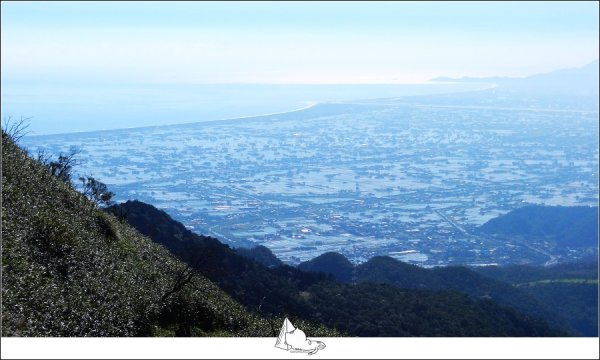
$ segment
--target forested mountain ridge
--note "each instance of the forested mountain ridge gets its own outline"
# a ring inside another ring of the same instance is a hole
[[[108,211],[120,214],[132,225],[161,243],[219,285],[234,298],[250,308],[260,308],[264,315],[284,313],[290,314],[342,330],[350,335],[367,336],[549,336],[562,333],[547,328],[543,321],[498,305],[490,299],[472,299],[455,291],[407,290],[384,284],[366,283],[357,285],[345,284],[334,281],[333,277],[317,273],[308,273],[286,265],[270,268],[241,256],[227,246],[215,243],[213,239],[192,233],[162,211],[138,201],[129,201],[112,207]],[[184,235],[171,238],[170,233]]]
[[[339,280],[344,282],[365,283],[383,283],[393,285],[402,289],[439,290],[453,290],[467,295],[474,299],[490,299],[501,305],[511,307],[523,312],[544,318],[558,327],[563,323],[562,319],[537,300],[523,291],[504,282],[483,276],[464,266],[453,266],[428,269],[405,263],[387,256],[377,256],[364,263],[354,266],[345,265],[340,267],[336,264],[346,264],[338,258],[344,256],[336,253],[336,262],[328,261],[334,254],[324,254],[310,261],[300,264],[298,268],[332,274]]]
[[[334,252],[327,252],[315,258],[298,265],[298,268],[304,271],[311,272],[321,272],[332,275],[337,280],[343,283],[347,283],[352,282],[354,266],[348,259],[341,254]]]
[[[242,247],[236,248],[236,252],[240,255],[247,258],[255,261],[267,267],[271,268],[281,266],[285,264],[271,252],[271,250],[264,246],[260,245],[250,248],[246,248]]]
[[[566,263],[558,264],[548,267],[517,265],[501,267],[492,266],[473,269],[485,276],[509,283],[543,303],[555,314],[561,314],[567,321],[572,328],[577,329],[581,335],[598,337],[598,259],[591,260],[574,263]]]
[[[597,261],[586,261],[578,263],[563,263],[548,267],[517,265],[501,267],[496,266],[476,267],[455,266],[427,269],[399,261],[390,257],[381,256],[375,257],[364,263],[354,266],[348,266],[342,259],[344,255],[328,253],[299,265],[301,269],[329,274],[343,282],[364,283],[383,283],[393,285],[403,289],[440,290],[454,290],[468,295],[474,299],[491,299],[498,303],[545,319],[552,324],[573,329],[578,336],[597,336],[598,332],[598,278]]]

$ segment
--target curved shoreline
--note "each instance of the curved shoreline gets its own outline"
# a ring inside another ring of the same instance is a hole
[[[82,135],[90,133],[97,133],[115,131],[126,131],[146,129],[160,127],[183,126],[197,124],[219,123],[233,121],[253,119],[263,117],[291,114],[307,110],[321,104],[355,104],[360,105],[364,103],[372,105],[387,100],[434,95],[482,91],[495,87],[495,84],[484,84],[489,85],[482,88],[463,90],[457,90],[446,92],[435,92],[428,94],[411,94],[391,96],[378,96],[369,98],[367,93],[365,97],[348,100],[297,101],[306,105],[289,110],[274,112],[228,117],[213,118],[166,124],[150,124],[137,126],[109,128],[101,129],[51,133],[41,134],[30,134],[28,138],[35,138],[57,136]],[[448,83],[441,82],[437,84],[397,84],[400,85],[448,85]],[[370,85],[378,85],[376,84],[367,84]]]
[[[81,135],[91,133],[125,131],[147,129],[162,127],[170,127],[202,124],[215,123],[247,119],[251,119],[269,116],[284,115],[298,112],[310,109],[325,102],[309,101],[308,105],[288,111],[270,113],[227,118],[222,118],[210,120],[206,120],[189,122],[172,124],[152,125],[128,127],[111,129],[101,129],[95,130],[77,131],[65,133],[58,133],[34,135],[29,135],[28,138],[36,138],[58,136]]]

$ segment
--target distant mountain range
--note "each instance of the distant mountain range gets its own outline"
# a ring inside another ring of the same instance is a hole
[[[487,77],[481,78],[464,76],[460,78],[438,77],[430,80],[440,82],[477,82],[497,84],[500,88],[516,92],[544,93],[549,94],[551,93],[590,96],[598,95],[599,81],[599,61],[596,60],[580,68],[562,69],[547,73],[534,75],[522,78],[502,77]]]

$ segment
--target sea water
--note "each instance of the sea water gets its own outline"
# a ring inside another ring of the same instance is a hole
[[[44,84],[11,84],[2,83],[2,120],[10,116],[16,118],[29,117],[31,135],[41,135],[166,125],[210,121],[286,112],[306,107],[316,103],[365,99],[388,98],[417,95],[448,93],[476,90],[491,86],[487,84],[426,83],[422,84],[318,85],[272,85],[236,84],[166,85]]]

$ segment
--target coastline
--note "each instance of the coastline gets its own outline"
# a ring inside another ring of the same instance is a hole
[[[268,113],[264,114],[250,115],[238,117],[213,119],[214,120],[206,120],[172,124],[157,125],[137,126],[120,128],[79,131],[64,133],[41,134],[37,135],[28,135],[27,138],[38,138],[58,136],[81,135],[104,132],[112,132],[136,130],[149,129],[161,127],[161,128],[176,127],[190,125],[199,125],[213,123],[219,123],[223,122],[257,118],[269,116],[284,115],[304,111],[323,103],[325,102],[309,101],[307,105],[287,111]]]
[[[424,84],[378,84],[340,85],[339,91],[331,87],[336,85],[314,85],[318,88],[325,86],[329,89],[325,92],[312,90],[299,94],[290,93],[297,99],[317,99],[296,101],[285,95],[279,99],[276,91],[270,89],[265,93],[259,93],[258,100],[270,99],[271,103],[267,106],[259,101],[259,107],[248,107],[248,98],[239,109],[235,102],[231,104],[225,102],[219,106],[224,109],[228,107],[238,109],[232,114],[225,114],[219,115],[218,107],[214,107],[215,103],[207,103],[212,112],[202,113],[203,103],[189,102],[182,104],[194,104],[194,108],[185,109],[185,117],[181,117],[181,122],[161,121],[162,118],[170,117],[176,120],[182,110],[174,106],[175,113],[165,112],[163,107],[158,113],[150,113],[150,120],[139,121],[140,115],[149,109],[132,112],[126,108],[125,113],[113,114],[104,114],[105,118],[112,119],[104,128],[73,130],[60,129],[56,132],[32,133],[27,137],[34,138],[57,136],[68,136],[72,134],[82,134],[112,131],[141,129],[196,124],[215,123],[227,121],[236,121],[289,114],[307,110],[321,104],[375,104],[393,100],[424,96],[482,91],[491,88],[488,83],[484,86],[471,84],[426,83]],[[128,122],[127,110],[139,119],[129,126],[121,127]],[[276,105],[282,111],[267,111],[271,105]],[[454,88],[453,84],[458,87],[464,85],[475,88],[462,89]],[[385,87],[376,91],[369,91],[369,87]],[[289,85],[294,92],[298,85]],[[123,119],[120,123],[114,119]],[[361,88],[360,93],[355,90]],[[424,91],[423,87],[430,88]],[[81,118],[86,118],[84,113]],[[448,84],[451,88],[445,88]],[[75,102],[75,106],[81,105]],[[113,108],[108,112],[114,112]],[[63,121],[74,121],[71,119]],[[266,90],[270,87],[266,85]],[[393,92],[389,90],[395,88]],[[254,114],[252,110],[257,110]],[[304,85],[308,87],[313,85]]]

